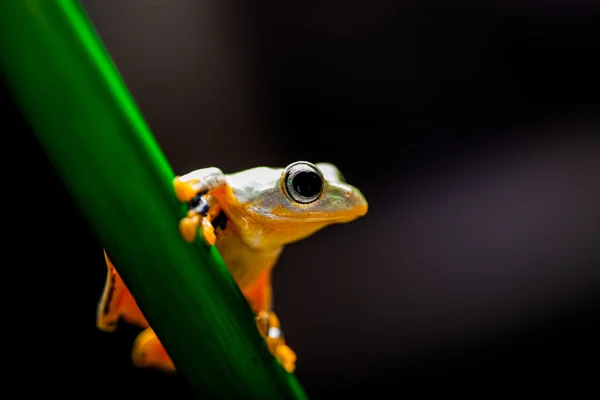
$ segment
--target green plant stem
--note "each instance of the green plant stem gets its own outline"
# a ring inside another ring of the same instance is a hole
[[[293,374],[287,374],[268,352],[256,328],[251,310],[215,248],[206,247],[199,238],[195,244],[184,243],[178,232],[178,223],[186,208],[176,200],[172,187],[173,172],[81,6],[76,0],[1,0],[0,5],[0,50],[3,72],[17,100],[52,162],[96,234],[101,246],[107,250],[141,308],[168,351],[182,376],[188,380],[197,396],[205,398],[292,399],[306,398]]]

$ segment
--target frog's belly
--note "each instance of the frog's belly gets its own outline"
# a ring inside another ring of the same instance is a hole
[[[282,251],[282,247],[271,249],[252,249],[245,244],[236,236],[222,232],[217,232],[216,246],[225,263],[235,280],[242,290],[248,288],[254,284],[262,272],[273,267]]]

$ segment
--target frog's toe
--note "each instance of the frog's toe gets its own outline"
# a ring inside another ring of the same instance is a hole
[[[186,242],[192,243],[195,239],[199,229],[201,221],[201,216],[196,214],[196,215],[187,216],[181,219],[179,225],[179,230],[181,235]]]
[[[159,339],[151,328],[147,328],[139,334],[134,343],[132,354],[132,361],[137,367],[148,368],[153,368],[162,370],[166,372],[175,372],[175,367],[173,363]]]
[[[285,370],[289,373],[295,372],[295,365],[297,357],[294,351],[288,346],[284,344],[278,345],[275,351],[275,355]]]
[[[205,243],[210,246],[214,245],[216,241],[216,236],[213,225],[207,217],[202,217],[196,214],[188,216],[180,220],[179,227],[180,233],[184,240],[191,244],[195,239],[199,231],[200,227]]]
[[[202,232],[205,242],[210,246],[214,245],[216,241],[216,237],[215,233],[214,228],[211,222],[208,217],[203,217],[202,220]]]
[[[178,175],[173,181],[173,185],[176,196],[180,202],[185,203],[189,202],[196,196],[198,192],[194,186],[196,182],[192,180],[188,181],[182,181]]]

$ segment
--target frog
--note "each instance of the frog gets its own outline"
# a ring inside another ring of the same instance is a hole
[[[368,202],[360,190],[346,182],[340,171],[334,164],[323,162],[296,161],[283,168],[257,167],[226,175],[217,167],[201,168],[173,178],[173,191],[178,201],[187,205],[188,211],[177,223],[181,239],[192,245],[199,235],[206,246],[215,246],[255,315],[256,326],[269,351],[289,374],[295,371],[297,355],[287,344],[279,319],[273,310],[272,272],[285,246],[306,238],[329,225],[350,222],[368,213]],[[175,373],[176,367],[121,278],[105,250],[104,259],[107,269],[106,280],[97,311],[96,325],[101,331],[113,332],[121,319],[142,329],[134,341],[131,355],[134,365]]]

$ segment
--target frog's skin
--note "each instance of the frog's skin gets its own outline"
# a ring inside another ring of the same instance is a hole
[[[182,240],[192,243],[200,232],[208,245],[215,245],[232,275],[255,313],[259,331],[266,340],[268,348],[289,373],[295,370],[296,354],[285,344],[277,316],[271,310],[271,272],[284,246],[309,236],[328,225],[336,223],[346,223],[366,214],[368,209],[367,201],[358,189],[344,182],[342,175],[334,165],[327,163],[313,164],[301,161],[289,165],[284,169],[259,167],[228,175],[215,167],[200,169],[174,179],[174,190],[179,201],[188,203],[190,209],[179,225]],[[175,372],[175,367],[162,345],[142,314],[109,258],[105,255],[108,272],[105,288],[98,308],[97,327],[104,331],[114,331],[120,318],[145,329],[136,339],[132,353],[135,365]]]

